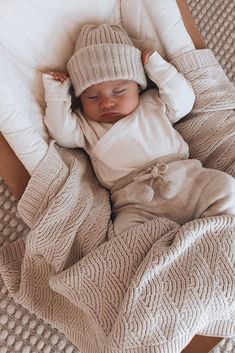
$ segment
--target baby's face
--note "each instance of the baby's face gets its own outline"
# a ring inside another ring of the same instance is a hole
[[[89,119],[94,120],[98,122],[105,122],[114,123],[126,116],[130,114],[137,106],[139,102],[139,88],[137,83],[133,81],[121,80],[116,80],[114,81],[108,81],[93,85],[88,88],[82,93],[80,97],[83,110],[85,114]]]

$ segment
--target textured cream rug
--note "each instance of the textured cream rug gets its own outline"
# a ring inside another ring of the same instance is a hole
[[[0,277],[0,353],[57,353],[81,353],[61,334],[51,326],[39,319],[11,300],[3,283]],[[217,58],[232,81],[235,82],[235,54],[234,37],[235,33],[234,26],[235,21],[234,8],[235,6],[233,0],[187,0],[188,4],[205,39],[209,48],[213,50]],[[20,237],[26,235],[28,230],[18,215],[16,208],[16,201],[0,177],[0,246],[3,246],[9,242],[13,242]],[[223,340],[211,353],[235,353],[235,338]]]

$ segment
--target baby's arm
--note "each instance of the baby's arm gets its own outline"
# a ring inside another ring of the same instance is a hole
[[[146,71],[149,77],[152,81],[156,83],[159,89],[159,93],[161,100],[165,103],[166,107],[166,114],[172,124],[176,122],[182,118],[189,113],[192,109],[193,105],[195,101],[195,95],[190,83],[188,82],[182,74],[177,71],[175,67],[161,57],[156,51],[152,53],[146,49],[142,54],[142,59],[145,66]]]
[[[61,73],[57,73],[53,71],[48,72],[43,74],[43,82],[45,90],[46,110],[44,121],[47,127],[52,138],[56,140],[59,145],[70,148],[85,147],[84,136],[79,124],[79,116],[71,111],[71,97],[69,93],[70,84],[70,80],[66,74]]]

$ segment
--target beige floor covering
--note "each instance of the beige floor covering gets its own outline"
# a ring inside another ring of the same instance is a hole
[[[32,314],[11,300],[3,283],[0,277],[0,353],[81,353],[60,333],[55,329]],[[234,28],[235,18],[235,2],[232,0],[186,0],[205,39],[207,44],[214,52],[230,79],[235,83],[235,32]],[[16,209],[17,203],[0,177],[0,247],[19,238],[27,234],[28,230],[27,226],[23,223],[18,214]],[[225,339],[215,348],[210,353],[235,353],[235,338],[233,339]]]

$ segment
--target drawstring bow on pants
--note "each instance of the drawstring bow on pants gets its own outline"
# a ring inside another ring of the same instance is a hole
[[[168,169],[168,165],[159,161],[158,161],[152,166],[147,168],[147,170],[141,173],[137,176],[133,178],[134,181],[139,182],[143,182],[149,180],[150,180],[149,186],[145,184],[145,188],[144,193],[142,191],[141,199],[145,199],[145,201],[152,201],[153,198],[155,194],[155,192],[152,186],[154,182],[157,183],[157,188],[160,196],[166,198],[170,198],[171,196],[172,186],[172,182],[165,179],[164,176]],[[137,188],[137,192],[138,194],[138,190]]]

